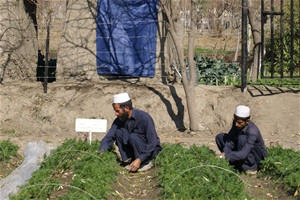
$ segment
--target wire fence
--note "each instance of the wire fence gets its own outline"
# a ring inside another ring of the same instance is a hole
[[[195,51],[195,55],[200,54],[206,55],[214,59],[218,59],[223,60],[224,64],[230,65],[234,60],[235,54],[239,53],[239,46],[237,39],[237,35],[230,35],[231,30],[220,36],[220,34],[210,34],[214,31],[206,30],[207,31],[198,32],[196,36]],[[156,53],[157,57],[156,67],[156,71],[160,73],[155,76],[160,79],[168,78],[171,72],[175,76],[181,76],[172,67],[168,72],[164,71],[169,68],[171,62],[176,62],[176,57],[174,60],[167,63],[159,61],[160,59],[159,55],[164,55],[167,53],[165,50],[159,51],[159,49],[155,52],[134,52],[137,53],[149,53],[151,54]],[[93,47],[91,54],[91,49],[82,49],[82,51],[78,51],[71,49],[65,53],[65,56],[70,57],[85,57],[87,56],[96,61],[97,55],[111,53],[109,52],[99,52]],[[64,69],[76,69],[84,66],[86,72],[87,71],[97,73],[97,67],[94,65],[72,65],[68,64],[67,67],[63,65],[59,66],[63,72]],[[55,49],[55,47],[51,47],[51,43],[58,38],[50,39],[50,52],[44,52],[50,54],[49,58],[55,58],[59,63],[59,49]],[[157,35],[156,37],[158,42],[164,40],[166,40],[168,36],[164,35]],[[54,80],[53,75],[46,77],[40,74],[40,76],[37,76],[37,80],[41,80],[44,78],[48,78]],[[71,36],[73,40],[83,39],[80,35],[76,36]],[[122,54],[126,56],[126,53],[117,51],[116,50],[115,54]],[[44,65],[38,65],[37,68],[40,69],[45,68]],[[134,36],[133,39],[139,38],[146,37],[144,36]],[[45,41],[46,37],[40,37],[39,40]],[[48,66],[49,69],[55,69],[56,66]],[[220,75],[217,77],[221,78],[228,77],[226,76]],[[50,25],[52,31],[56,25]],[[202,44],[202,40],[209,44]],[[236,31],[239,35],[239,30],[233,30]],[[93,36],[97,41],[97,36]],[[235,60],[235,62],[239,64],[239,61]],[[59,42],[54,42],[55,44],[59,44]],[[186,38],[188,33],[187,32],[185,36]],[[61,37],[64,37],[63,33]],[[76,28],[77,26],[71,27]],[[121,39],[123,36],[120,36]],[[92,31],[96,31],[95,29]]]

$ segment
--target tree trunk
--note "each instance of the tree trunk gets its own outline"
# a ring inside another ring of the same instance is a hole
[[[187,70],[184,58],[184,34],[183,32],[184,28],[181,21],[176,19],[172,18],[172,12],[170,8],[172,6],[168,6],[168,1],[160,1],[162,8],[166,15],[168,19],[169,31],[174,43],[178,58],[178,62],[180,66],[183,87],[185,92],[188,112],[189,117],[190,125],[189,124],[190,131],[194,131],[198,130],[197,121],[197,109],[195,109],[195,99],[196,75],[196,71],[194,57],[194,44],[196,24],[195,22],[196,18],[196,8],[194,0],[190,0],[190,18],[191,22],[190,27],[188,41],[188,70]]]
[[[256,0],[248,0],[248,6],[249,10],[248,14],[249,22],[251,27],[251,31],[252,33],[254,46],[253,51],[253,60],[251,66],[251,75],[250,73],[251,80],[252,82],[256,82],[259,74],[260,72],[260,59],[261,41],[261,22],[256,17],[257,13],[256,12],[260,11],[260,1]]]
[[[197,112],[195,101],[195,97],[196,77],[196,68],[194,58],[194,45],[196,29],[196,7],[195,2],[192,0],[189,2],[191,3],[190,18],[191,23],[190,24],[190,30],[188,38],[188,54],[189,72],[188,70],[189,75],[189,79],[186,86],[184,83],[184,85],[186,96],[188,110],[190,122],[190,131],[194,131],[198,129],[197,122]]]

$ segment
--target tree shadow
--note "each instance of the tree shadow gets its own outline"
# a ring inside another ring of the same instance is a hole
[[[163,96],[163,94],[162,94],[154,88],[149,86],[146,86],[147,88],[155,94],[159,96],[162,101],[165,105],[167,109],[167,111],[171,118],[174,122],[178,131],[183,132],[187,129],[186,128],[184,125],[184,120],[183,122],[184,116],[184,105],[182,104],[182,100],[177,94],[176,90],[173,86],[169,86],[170,91],[173,98],[176,104],[176,108],[178,109],[177,115],[175,112],[172,108],[172,105],[170,101]]]
[[[23,5],[24,3],[25,10],[28,14],[29,16],[32,20],[34,24],[34,27],[36,31],[36,36],[38,36],[38,32],[37,27],[38,23],[37,22],[36,12],[37,6],[37,0],[23,0]]]
[[[285,93],[299,93],[300,91],[300,89],[290,88],[272,87],[264,85],[261,85],[264,87],[258,87],[254,85],[249,85],[247,88],[247,90],[252,97],[268,96],[280,94]]]
[[[8,56],[5,62],[2,67],[3,69],[2,70],[2,74],[0,74],[0,83],[1,85],[4,79],[5,74],[7,66],[11,59],[9,58],[11,58],[11,54],[8,54]]]
[[[32,76],[33,72],[32,61],[34,57],[33,52],[36,40],[37,32],[36,22],[36,18],[34,18],[35,13],[35,0],[23,0],[24,7],[22,7],[22,4],[15,4],[10,2],[2,3],[0,5],[1,14],[0,21],[1,26],[0,35],[0,84],[7,80],[10,81],[22,81],[27,80],[31,81],[33,80]],[[27,13],[29,18],[22,16]],[[25,13],[24,13],[19,9],[24,9]],[[31,30],[33,26],[36,30]]]

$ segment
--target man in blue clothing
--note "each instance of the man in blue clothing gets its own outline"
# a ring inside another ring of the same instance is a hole
[[[216,143],[221,153],[219,157],[229,160],[229,163],[233,165],[240,171],[244,171],[248,174],[256,174],[259,167],[260,161],[264,159],[267,155],[267,151],[261,134],[258,128],[250,119],[250,108],[247,106],[241,105],[236,107],[232,127],[228,134],[221,133],[216,136]]]
[[[111,148],[115,141],[117,146],[118,146],[122,161],[124,165],[128,164],[126,167],[129,171],[134,172],[146,170],[150,168],[152,164],[151,160],[155,158],[162,149],[160,144],[160,140],[157,134],[153,120],[151,116],[147,113],[143,111],[132,108],[132,102],[128,94],[129,93],[121,93],[114,96],[113,103],[112,105],[114,110],[117,117],[114,121],[111,127],[101,142],[99,150],[100,154],[107,150]]]

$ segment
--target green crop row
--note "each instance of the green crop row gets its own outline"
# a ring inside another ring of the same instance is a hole
[[[236,170],[229,166],[227,161],[223,159],[216,159],[216,153],[204,146],[199,147],[197,146],[192,146],[188,149],[183,147],[179,144],[168,145],[170,144],[164,144],[164,149],[157,157],[155,163],[158,167],[158,175],[160,184],[162,188],[163,199],[248,199],[248,195],[245,191],[245,184],[238,174]]]
[[[0,141],[0,163],[1,161],[6,162],[8,162],[10,158],[15,157],[13,156],[17,156],[17,152],[19,148],[18,146],[10,142],[10,140],[3,140],[5,141]]]
[[[257,80],[257,82],[253,83],[250,84],[254,85],[266,85],[274,87],[281,87],[296,88],[300,88],[300,79],[298,78],[291,79],[289,78],[275,78],[271,79],[269,78],[267,79],[266,78],[262,79]]]
[[[296,192],[300,192],[300,152],[293,149],[283,149],[280,145],[276,145],[276,146],[268,148],[268,156],[262,163],[262,168],[260,171],[262,176],[271,176],[273,180],[274,180],[279,183],[283,183],[284,186],[286,190]]]
[[[59,147],[51,152],[51,156],[47,157],[41,164],[39,170],[33,173],[32,177],[27,184],[21,187],[18,194],[10,197],[11,200],[22,199],[81,199],[79,200],[88,199],[105,199],[111,192],[111,183],[115,180],[117,172],[116,157],[113,152],[106,152],[100,158],[98,154],[99,141],[95,141],[90,145],[89,143],[79,140],[71,139],[73,140],[67,140]]]
[[[86,142],[74,139],[65,141],[61,146],[51,152],[51,156],[46,158],[41,164],[40,169],[34,173],[32,177],[27,184],[21,187],[18,194],[10,197],[11,200],[20,199],[106,199],[111,192],[111,184],[116,180],[117,168],[117,163],[115,153],[107,151],[100,158],[98,154],[99,141],[94,141],[91,145]],[[205,146],[198,146],[194,145],[189,148],[185,148],[179,144],[163,144],[163,149],[155,160],[155,164],[157,171],[157,175],[161,189],[161,199],[249,199],[249,195],[245,190],[245,181],[239,176],[239,172],[229,165],[225,159],[216,159],[216,153]],[[287,190],[299,192],[300,176],[300,152],[292,149],[284,149],[280,146],[268,147],[268,157],[262,162],[260,176],[270,176],[279,183],[283,183]]]

